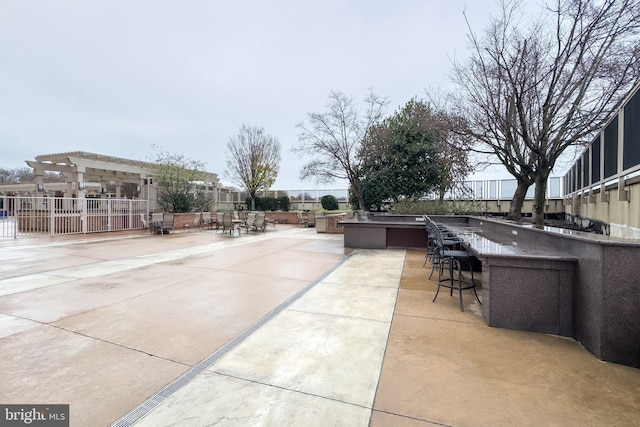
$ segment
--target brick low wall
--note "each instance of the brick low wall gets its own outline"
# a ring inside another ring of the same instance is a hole
[[[337,214],[335,215],[329,215],[325,216],[326,220],[326,233],[331,234],[344,234],[344,227],[338,223],[346,218],[346,214]]]
[[[174,219],[174,230],[183,230],[185,224],[193,224],[196,214],[199,218],[200,213],[178,213],[180,214],[175,214]]]

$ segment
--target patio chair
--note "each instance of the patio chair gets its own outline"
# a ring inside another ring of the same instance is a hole
[[[216,219],[212,217],[210,212],[203,212],[201,216],[201,228],[208,227],[206,228],[210,230],[216,228],[217,230],[217,223]]]
[[[139,234],[143,234],[147,232],[147,231],[151,233],[154,229],[153,224],[148,221],[145,217],[145,214],[141,213],[140,214],[140,219],[142,227],[141,228],[141,233]]]
[[[277,225],[280,221],[277,214],[270,214],[274,216],[266,217],[265,219],[266,223],[271,225],[273,229],[277,229]]]
[[[162,232],[162,234],[169,234],[173,229],[174,231],[175,214],[173,213],[165,212],[163,215],[163,220],[162,220],[160,228]]]
[[[153,212],[151,215],[151,221],[154,222],[162,222],[163,218],[163,212]]]
[[[255,225],[257,214],[256,212],[251,212],[247,214],[247,216],[245,222],[240,225],[240,228],[245,228],[248,234],[249,231],[252,230]]]
[[[151,215],[151,224],[154,234],[161,234],[162,232],[162,228],[161,228],[164,216],[164,213],[160,212],[153,212]]]
[[[231,213],[225,212],[224,214],[223,212],[222,223],[222,233],[223,233],[228,230],[229,230],[230,236],[234,234],[237,228],[240,235],[239,223],[235,222]]]
[[[256,217],[256,219],[252,228],[252,230],[254,234],[260,231],[264,233],[265,233],[267,223],[266,222],[266,214],[262,213],[258,213]]]
[[[194,215],[194,219],[191,221],[187,221],[182,224],[183,230],[193,230],[195,231],[201,227],[201,213],[195,213]]]
[[[305,227],[307,227],[308,220],[306,219],[308,218],[304,218],[301,212],[297,212],[298,223]]]
[[[315,227],[316,223],[315,219],[316,215],[315,212],[308,212],[307,217],[307,227]]]

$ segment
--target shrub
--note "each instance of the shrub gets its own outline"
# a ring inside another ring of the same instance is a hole
[[[290,200],[288,196],[284,196],[277,199],[277,205],[279,210],[285,211],[289,211],[290,207]]]
[[[194,205],[194,197],[190,194],[164,192],[160,195],[159,202],[163,210],[169,212],[180,213],[191,212]]]
[[[255,205],[255,209],[261,211],[274,211],[278,210],[287,211],[289,210],[290,202],[289,198],[286,196],[278,198],[268,197],[256,197]],[[245,201],[248,211],[252,209],[251,204],[251,197],[247,197]]]
[[[323,195],[321,199],[321,204],[324,210],[338,210],[339,208],[339,204],[335,196],[331,195]]]
[[[251,210],[253,209],[252,204],[252,198],[249,196],[245,198],[245,203],[247,207],[247,210]],[[255,208],[258,209],[259,202],[259,198],[256,198],[255,205],[256,205]]]
[[[278,202],[277,199],[270,197],[264,197],[259,199],[260,201],[261,209],[265,211],[272,211],[277,210],[277,206]]]

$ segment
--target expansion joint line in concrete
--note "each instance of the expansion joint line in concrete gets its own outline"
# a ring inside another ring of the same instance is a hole
[[[410,420],[414,420],[420,422],[421,424],[424,423],[428,423],[429,425],[447,427],[454,427],[453,425],[449,424],[445,424],[437,421],[429,420],[422,419],[392,412],[388,411],[380,410],[375,410],[374,408],[373,412],[383,413],[386,414]]]
[[[219,349],[201,361],[175,380],[120,419],[115,422],[111,427],[128,427],[133,425],[156,408],[169,397],[193,380],[198,375],[214,364],[229,352],[240,344],[261,327],[301,297],[350,258],[352,254],[345,257],[342,261],[326,272],[313,282],[297,293],[282,303],[242,333],[231,340]]]
[[[335,402],[342,404],[348,405],[359,408],[370,410],[369,406],[362,405],[333,398],[322,395],[306,392],[301,390],[297,390],[273,384],[258,381],[238,376],[216,372],[211,372],[212,375],[216,375],[222,377],[230,378],[272,388],[296,393],[303,395]]]
[[[151,357],[186,366],[191,366],[186,363],[171,359],[147,352],[128,346],[107,340],[63,327],[52,323],[44,322],[12,314],[4,314],[15,318],[30,321],[38,324],[56,329],[73,334],[96,341],[111,345],[125,349]]]

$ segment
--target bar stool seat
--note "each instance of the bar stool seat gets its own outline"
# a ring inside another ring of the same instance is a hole
[[[439,269],[438,286],[433,301],[434,303],[438,296],[441,286],[450,289],[450,295],[453,296],[453,290],[458,291],[461,311],[464,311],[462,290],[471,289],[478,303],[482,304],[476,292],[476,285],[473,270],[473,264],[474,257],[465,250],[456,250],[444,249],[437,252],[440,258]],[[464,277],[463,272],[463,264],[468,267],[470,274],[470,280]],[[444,267],[447,266],[448,277],[443,277]]]
[[[425,215],[425,222],[430,238],[431,254],[428,247],[427,254],[430,258],[432,265],[432,270],[429,278],[430,280],[436,267],[438,270],[438,286],[433,301],[434,303],[437,298],[441,287],[449,288],[451,297],[454,290],[459,291],[460,305],[461,311],[464,311],[462,291],[468,289],[472,290],[477,301],[482,304],[477,294],[475,280],[473,273],[473,262],[476,258],[466,250],[461,239],[449,234],[443,238],[443,229],[436,224],[432,219]],[[464,277],[463,272],[463,263],[470,273],[470,280]],[[448,273],[448,277],[443,277],[445,269]]]

